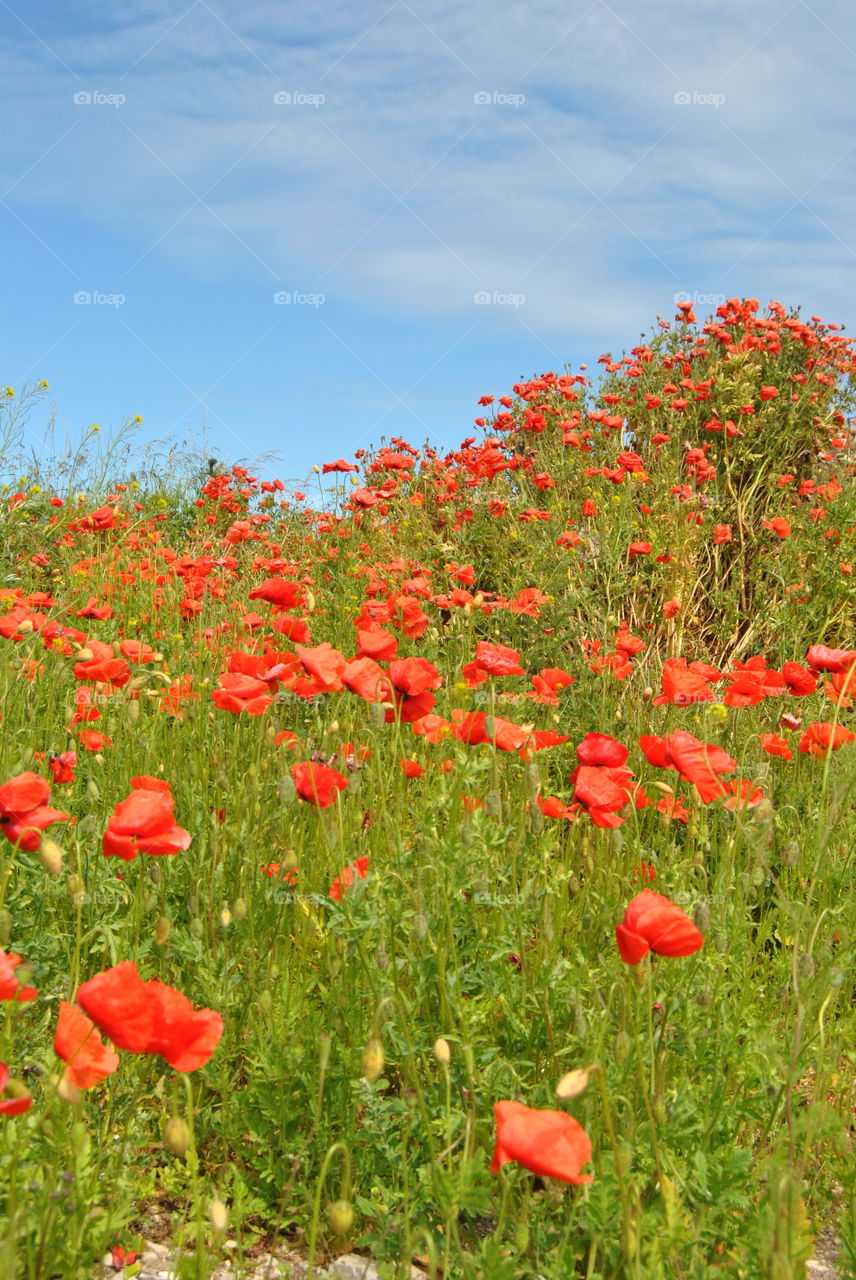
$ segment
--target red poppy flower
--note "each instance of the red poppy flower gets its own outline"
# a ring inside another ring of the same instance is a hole
[[[774,733],[763,733],[759,735],[760,743],[764,751],[771,755],[780,757],[786,760],[793,760],[793,754],[786,740],[780,736]]]
[[[416,697],[430,690],[439,688],[442,683],[442,677],[433,663],[422,657],[412,657],[390,662],[387,673],[390,679],[397,690],[409,697]]]
[[[344,687],[342,678],[347,664],[343,655],[328,642],[312,647],[295,645],[295,651],[304,668],[314,679],[319,692],[332,692],[341,691]]]
[[[817,758],[821,758],[844,745],[856,740],[856,734],[841,724],[837,724],[830,722],[815,722],[808,725],[800,738],[798,745],[798,750],[803,753],[807,753]]]
[[[361,856],[343,870],[332,882],[329,891],[329,896],[337,901],[341,900],[343,889],[351,887],[356,879],[366,879],[368,874],[369,858],[365,856]]]
[[[36,851],[41,841],[44,830],[55,822],[69,820],[70,815],[50,808],[47,803],[50,798],[50,786],[44,778],[32,772],[23,772],[0,786],[0,833],[11,843],[28,852]]]
[[[212,691],[211,698],[217,708],[236,714],[243,712],[253,716],[262,715],[273,702],[273,697],[265,681],[246,674],[231,672],[223,672],[220,676],[220,687]]]
[[[92,752],[97,752],[101,750],[112,746],[112,739],[96,730],[87,729],[77,731],[78,740],[81,746],[86,750]]]
[[[582,765],[597,766],[623,766],[629,754],[628,749],[613,738],[607,735],[593,732],[589,732],[576,748],[576,753],[579,761]]]
[[[630,799],[624,781],[632,776],[630,769],[611,769],[582,763],[573,773],[573,797],[583,808],[597,827],[621,827],[624,819],[618,817],[618,810],[623,809]],[[614,777],[615,772],[621,776],[621,782]]]
[[[856,662],[856,649],[833,649],[825,645],[813,645],[809,647],[806,660],[809,667],[815,671],[836,672],[845,671]]]
[[[131,678],[131,672],[126,660],[114,657],[113,651],[110,645],[96,639],[88,639],[85,647],[92,656],[89,660],[77,662],[74,667],[74,675],[76,680],[108,684],[116,688],[120,688],[127,684]]]
[[[260,599],[282,608],[291,608],[301,600],[301,588],[299,584],[290,580],[280,577],[271,577],[266,579],[257,587],[249,593],[248,600]]]
[[[388,661],[396,656],[398,644],[396,637],[391,633],[378,627],[365,630],[358,630],[357,634],[358,644],[358,657],[366,657],[379,661]]]
[[[117,856],[126,861],[132,860],[140,853],[158,856],[175,854],[190,847],[191,834],[175,824],[173,812],[174,801],[167,784],[157,778],[158,790],[136,787],[127,799],[117,804],[103,838],[103,852],[105,856]]]
[[[791,525],[787,520],[781,517],[774,517],[773,519],[764,521],[764,527],[777,535],[780,539],[785,539],[790,536],[791,531]]]
[[[738,764],[720,748],[711,744],[705,744],[684,730],[678,730],[661,738],[651,735],[640,735],[639,744],[648,761],[654,766],[677,771],[685,780],[694,784],[702,801],[706,804],[727,792],[717,775],[734,771]]]
[[[786,661],[782,666],[781,673],[790,696],[805,696],[814,692],[817,684],[816,677],[807,668],[796,662]]]
[[[518,651],[502,644],[479,641],[476,646],[474,662],[491,676],[503,676],[524,674],[524,670],[520,665]]]
[[[677,906],[661,894],[646,889],[640,892],[627,906],[623,921],[616,928],[616,939],[621,959],[629,965],[637,965],[650,950],[665,956],[678,957],[694,953],[703,946],[703,936],[686,914]]]
[[[144,982],[139,976],[134,962],[125,961],[85,982],[78,990],[78,1001],[86,1013],[117,1047],[135,1053],[159,1053],[177,1070],[190,1072],[206,1064],[222,1035],[223,1023],[219,1014],[209,1009],[194,1010],[190,1001],[179,992],[155,980]]]
[[[704,674],[690,668],[685,658],[670,658],[665,660],[661,676],[662,694],[652,699],[653,705],[662,705],[668,703],[679,705],[687,705],[697,702],[714,701],[714,695]]]
[[[292,765],[291,772],[299,796],[320,808],[330,807],[335,801],[338,793],[347,787],[347,779],[331,767],[314,762],[300,762]]]
[[[347,663],[342,671],[342,681],[345,686],[360,697],[369,702],[393,702],[394,692],[388,675],[374,658],[367,656],[361,656]]]
[[[152,1034],[145,1052],[159,1054],[176,1070],[184,1072],[194,1071],[207,1064],[224,1031],[222,1017],[210,1009],[195,1010],[190,1000],[180,992],[152,978],[147,985],[153,1004],[153,1019]]]
[[[77,762],[77,753],[72,750],[50,757],[48,762],[55,784],[66,784],[75,781],[75,769]]]
[[[21,963],[21,956],[15,953],[6,953],[0,950],[0,1001],[28,1002],[36,998],[38,993],[34,987],[21,983],[15,971]]]
[[[14,1095],[7,1099],[0,1100],[0,1114],[12,1116],[26,1112],[32,1104],[32,1097],[25,1093]],[[0,1094],[4,1093],[9,1083],[9,1074],[8,1069],[4,1063],[0,1063]]]
[[[83,1090],[94,1085],[117,1069],[119,1065],[119,1057],[114,1051],[104,1044],[95,1025],[82,1011],[79,1007],[63,1000],[60,1004],[59,1016],[54,1041],[54,1049],[58,1056],[66,1062],[65,1077],[75,1088]]]
[[[593,1181],[592,1176],[580,1174],[580,1168],[591,1160],[591,1141],[582,1126],[570,1115],[559,1111],[533,1109],[515,1101],[506,1100],[493,1104],[497,1127],[495,1148],[490,1167],[491,1172],[497,1172],[503,1165],[513,1161],[540,1177],[551,1177],[567,1183],[577,1185]]]

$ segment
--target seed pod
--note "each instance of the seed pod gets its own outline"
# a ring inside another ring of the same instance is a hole
[[[327,1217],[330,1228],[335,1235],[344,1236],[351,1231],[354,1221],[354,1214],[353,1207],[350,1201],[342,1199],[331,1204],[327,1211]]]
[[[67,890],[72,900],[76,902],[80,901],[82,896],[85,892],[85,884],[83,878],[78,874],[73,874],[68,877],[67,884]]]
[[[616,1035],[613,1044],[613,1055],[618,1063],[622,1063],[627,1057],[630,1051],[631,1045],[630,1037],[626,1031],[620,1030]]]
[[[189,1149],[191,1144],[191,1135],[189,1127],[185,1120],[174,1115],[168,1120],[164,1130],[164,1145],[174,1155],[183,1157]]]
[[[62,848],[54,841],[49,838],[42,838],[39,847],[39,856],[45,870],[54,875],[58,874],[62,871],[64,854]]]
[[[384,1069],[385,1059],[383,1046],[380,1040],[374,1038],[369,1040],[363,1052],[362,1059],[362,1073],[365,1080],[372,1083],[380,1077]]]

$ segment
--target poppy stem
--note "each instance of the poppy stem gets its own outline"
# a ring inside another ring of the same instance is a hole
[[[606,1071],[597,1071],[596,1076],[601,1102],[604,1124],[615,1159],[615,1171],[618,1184],[622,1215],[622,1248],[631,1272],[632,1280],[641,1280],[641,1273],[639,1267],[638,1230],[637,1225],[634,1221],[632,1207],[625,1178],[625,1169],[619,1166],[618,1159],[619,1147],[610,1097],[606,1081]]]

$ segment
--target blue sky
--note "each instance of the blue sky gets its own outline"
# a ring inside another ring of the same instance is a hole
[[[470,432],[480,394],[502,395],[517,379],[627,350],[682,296],[697,297],[701,315],[730,295],[772,298],[847,325],[856,293],[856,239],[851,212],[856,164],[856,38],[849,1],[697,0],[692,4],[591,0],[450,4],[445,0],[332,1],[317,10],[271,0],[129,0],[124,6],[0,0],[3,118],[0,146],[0,223],[4,244],[2,385],[48,379],[53,390],[29,421],[27,443],[38,451],[52,409],[60,438],[143,415],[140,441],[171,438],[235,461],[278,455],[263,471],[300,481],[311,466],[395,435],[452,449]]]

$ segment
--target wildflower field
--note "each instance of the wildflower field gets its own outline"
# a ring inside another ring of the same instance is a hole
[[[705,323],[687,305],[626,355],[603,355],[596,370],[545,374],[481,399],[471,435],[447,455],[398,437],[319,468],[317,493],[213,463],[197,482],[133,480],[115,461],[100,490],[15,475],[0,501],[0,1000],[1,1277],[88,1280],[105,1251],[131,1276],[152,1208],[169,1213],[185,1276],[207,1277],[226,1255],[240,1271],[263,1248],[296,1247],[315,1268],[346,1251],[367,1255],[390,1280],[418,1265],[433,1280],[800,1278],[822,1227],[840,1234],[840,1275],[856,1275],[856,892],[856,591],[856,350],[837,324],[733,298]],[[8,451],[25,389],[2,394]]]

